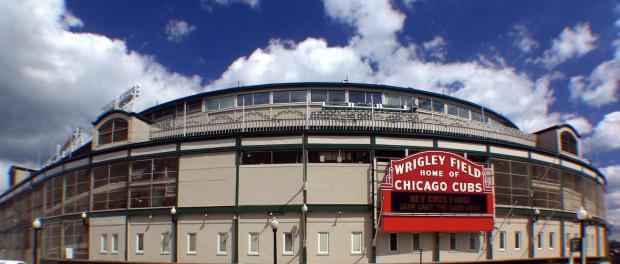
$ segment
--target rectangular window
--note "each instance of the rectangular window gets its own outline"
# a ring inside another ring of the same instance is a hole
[[[325,90],[311,90],[311,102],[326,102],[327,100],[327,91]]]
[[[327,254],[329,254],[329,233],[327,232],[319,232],[318,235],[318,254],[322,255]]]
[[[543,233],[541,232],[540,231],[537,235],[537,247],[538,249],[542,249],[543,247]]]
[[[253,255],[258,255],[259,253],[259,233],[250,233],[248,239],[248,244],[249,242],[248,249],[248,254]]]
[[[430,111],[431,109],[432,111],[431,105],[431,101],[430,99],[420,98],[418,100],[418,107],[421,109]]]
[[[283,254],[286,255],[292,255],[293,253],[293,233],[288,232],[284,232],[283,235]]]
[[[309,158],[309,163],[370,163],[370,156],[368,151],[355,150],[313,150],[308,152]]]
[[[444,113],[444,103],[440,101],[432,101],[432,108],[434,112]]]
[[[456,233],[449,233],[449,246],[450,250],[456,250]]]
[[[352,233],[351,234],[351,253],[354,254],[361,254],[362,252],[362,232],[354,232]]]
[[[196,237],[196,233],[188,233],[187,238],[187,253],[191,254],[195,254],[196,252],[196,244],[197,242]]]
[[[269,104],[269,92],[263,92],[259,93],[255,93],[254,96],[254,105]]]
[[[499,236],[499,250],[505,250],[506,248],[506,236],[505,231],[500,231]]]
[[[450,115],[458,116],[458,107],[453,105],[447,105],[447,113]]]
[[[279,103],[289,103],[290,101],[290,95],[289,91],[274,91],[273,94],[273,102],[274,104]]]
[[[112,234],[111,239],[111,252],[114,253],[118,253],[118,234]]]
[[[389,236],[389,250],[392,251],[397,251],[398,249],[398,234],[396,233],[390,233]]]
[[[101,242],[101,247],[100,252],[103,253],[107,253],[108,251],[108,235],[106,234],[102,234],[100,244]]]
[[[469,110],[464,108],[459,107],[458,109],[459,115],[459,117],[467,119],[469,119]]]
[[[520,250],[521,248],[521,232],[517,231],[515,233],[515,241],[514,239],[515,246],[514,244],[515,250]]]
[[[421,248],[421,237],[420,233],[413,233],[413,237],[412,241],[413,247],[411,248],[415,251],[419,251]]]
[[[549,235],[549,247],[550,249],[554,249],[555,245],[555,232],[550,232]]]
[[[225,96],[220,98],[220,109],[225,109],[232,108],[234,105],[234,97],[232,96]]]
[[[382,104],[382,100],[381,93],[359,91],[349,90],[349,102],[354,103],[357,105],[365,105],[369,106],[372,104]]]
[[[218,233],[217,240],[218,238],[217,245],[217,254],[219,255],[226,254],[227,252],[227,233]]]
[[[306,92],[305,90],[298,90],[296,91],[290,91],[290,98],[291,103],[300,102],[305,102],[307,101]]]
[[[298,150],[283,150],[281,151],[244,151],[242,154],[241,165],[259,164],[279,164],[298,163],[302,163],[302,151]]]
[[[205,100],[205,107],[206,111],[209,111],[216,110],[220,109],[220,98],[218,97],[214,98],[210,98]]]
[[[329,90],[328,93],[328,101],[331,102],[341,103],[345,102],[345,91],[343,90]]]
[[[137,233],[136,236],[136,252],[138,253],[142,253],[144,250],[144,234],[142,233]]]
[[[571,238],[570,233],[567,232],[565,235],[565,248],[568,249],[569,249],[570,245],[570,240]]]
[[[385,101],[384,105],[389,106],[395,107],[399,107],[402,105],[401,102],[401,96],[397,95],[390,94],[386,94],[385,97]]]
[[[160,234],[160,253],[165,254],[171,253],[170,252],[171,245],[170,244],[171,236],[169,232],[165,232]]]
[[[478,248],[477,247],[478,233],[469,233],[468,236],[469,248],[470,250],[474,250]]]
[[[471,112],[471,117],[472,117],[471,119],[475,121],[482,122],[482,117],[481,113],[476,112],[472,111]]]

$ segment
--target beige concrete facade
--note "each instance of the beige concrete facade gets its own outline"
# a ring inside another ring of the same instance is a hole
[[[211,153],[182,156],[179,161],[179,187],[178,203],[180,207],[213,206],[233,206],[235,202],[235,175],[236,171],[235,158],[235,154],[231,152],[225,152],[221,153]]]

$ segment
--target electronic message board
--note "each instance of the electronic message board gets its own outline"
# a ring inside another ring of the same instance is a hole
[[[493,229],[494,202],[492,185],[485,172],[484,166],[475,163],[457,154],[441,151],[424,151],[399,160],[392,161],[381,186],[382,200],[382,230],[388,232],[428,232],[489,231]]]

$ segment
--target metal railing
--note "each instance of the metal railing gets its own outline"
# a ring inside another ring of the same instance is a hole
[[[264,132],[308,130],[315,131],[379,131],[418,134],[432,134],[471,138],[488,139],[521,144],[535,147],[536,140],[535,135],[500,125],[489,124],[420,110],[411,112],[405,111],[384,111],[380,109],[363,110],[347,109],[327,109],[315,106],[309,107],[271,107],[244,109],[238,109],[215,113],[201,113],[197,115],[166,120],[155,123],[151,126],[150,140],[172,139],[182,137],[247,132]]]

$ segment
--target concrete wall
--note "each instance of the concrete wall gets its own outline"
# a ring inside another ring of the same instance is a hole
[[[89,219],[89,259],[93,260],[110,261],[123,261],[125,258],[125,226],[126,216],[114,216],[112,217],[93,217]],[[108,252],[102,252],[101,238],[103,234],[107,234],[108,244]],[[112,234],[118,234],[118,251],[113,253],[112,249]]]
[[[307,231],[308,237],[307,243],[308,263],[368,263],[371,254],[372,220],[369,214],[365,213],[333,212],[322,212],[312,213],[308,213],[308,227]],[[318,232],[329,232],[329,253],[325,255],[318,253]],[[357,253],[351,253],[351,232],[362,232],[363,242],[361,254]]]
[[[307,172],[308,180],[308,195],[307,199],[309,204],[366,204],[370,203],[370,188],[371,176],[370,164],[308,164]]]
[[[535,258],[556,258],[561,257],[561,236],[560,222],[557,220],[548,220],[542,217],[534,224],[534,238]],[[540,249],[538,246],[538,235],[540,232],[542,235],[542,244]],[[549,235],[553,232],[554,245],[551,248],[550,241],[551,237]]]
[[[236,172],[235,163],[235,156],[234,152],[226,152],[222,153],[208,153],[204,154],[188,155],[180,157],[179,165],[178,206],[183,207],[210,206],[234,206],[235,200],[235,176]]]
[[[273,232],[270,226],[270,217],[268,213],[245,213],[240,215],[239,222],[239,263],[272,263],[274,254],[273,249]],[[276,215],[279,225],[276,236],[277,250],[276,254],[279,263],[301,263],[301,244],[302,231],[301,227],[303,224],[301,214],[293,213],[286,213],[283,215]],[[293,254],[283,254],[283,232],[289,232],[293,233]],[[258,233],[259,237],[258,254],[249,253],[249,237],[250,233]],[[308,263],[315,263],[310,261]]]
[[[496,229],[493,233],[493,258],[498,260],[517,259],[525,259],[529,257],[529,232],[528,226],[529,220],[526,218],[513,217],[504,218],[498,217],[495,221],[495,227]],[[500,249],[500,232],[502,231],[506,232],[506,245],[504,250]],[[521,232],[520,248],[515,247],[515,232]]]
[[[378,232],[377,239],[377,263],[395,263],[412,262],[417,263],[420,259],[420,254],[419,250],[413,250],[413,233],[398,233],[397,238],[398,240],[397,251],[390,251],[389,233]],[[435,233],[421,233],[422,261],[425,262],[432,262],[433,258],[433,251],[435,243]]]
[[[232,214],[221,214],[211,213],[209,214],[199,214],[183,215],[179,217],[178,224],[178,242],[177,246],[178,252],[177,256],[178,262],[189,263],[231,263],[233,256],[232,245],[233,247],[233,224],[234,222]],[[227,236],[227,240],[225,253],[218,253],[218,233],[225,233]],[[196,233],[196,253],[188,252],[188,233]]]
[[[155,215],[151,216],[129,216],[128,237],[127,243],[128,249],[128,261],[149,262],[171,262],[172,257],[170,253],[162,253],[160,243],[162,233],[168,233],[172,232],[172,226],[171,217],[166,215]],[[144,233],[144,248],[143,252],[136,252],[136,233]]]
[[[239,205],[278,205],[299,204],[303,204],[303,194],[302,190],[303,182],[303,164],[271,164],[267,165],[241,165],[239,171]]]

